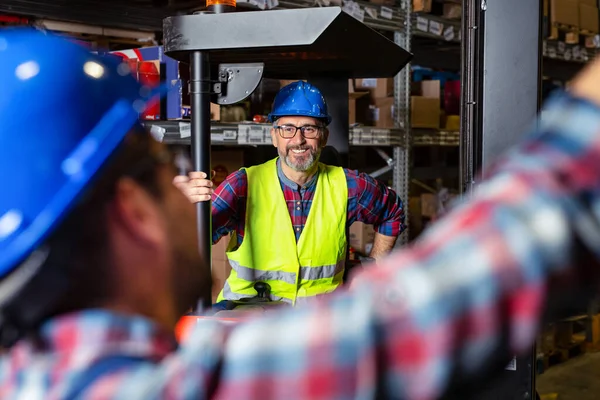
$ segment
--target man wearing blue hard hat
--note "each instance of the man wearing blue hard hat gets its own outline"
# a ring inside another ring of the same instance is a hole
[[[344,168],[326,165],[318,161],[327,142],[331,120],[325,99],[319,90],[308,82],[297,81],[282,88],[276,96],[269,119],[273,124],[271,131],[272,141],[278,152],[278,157],[260,165],[242,169],[229,175],[213,194],[213,239],[215,243],[224,235],[234,232],[227,254],[232,270],[217,300],[217,307],[227,307],[228,301],[247,299],[257,295],[254,285],[258,281],[268,283],[271,299],[295,305],[316,296],[335,291],[343,282],[348,243],[347,236],[349,226],[356,221],[374,225],[375,237],[370,256],[377,259],[391,251],[399,234],[404,230],[404,210],[402,201],[395,192],[368,175]],[[175,183],[194,201],[202,201],[208,197],[196,194],[209,188],[202,187],[205,181],[197,181],[191,177],[178,176]]]

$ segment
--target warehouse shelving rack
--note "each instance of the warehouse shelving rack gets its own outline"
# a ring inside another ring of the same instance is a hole
[[[392,129],[363,126],[354,126],[349,129],[349,145],[355,147],[374,146],[387,165],[370,173],[376,177],[392,171],[392,187],[407,204],[409,195],[411,149],[415,146],[443,146],[458,147],[460,143],[460,132],[441,129],[411,129],[410,117],[411,81],[411,70],[409,65],[396,76],[394,87],[395,123],[396,127]],[[393,34],[394,41],[406,50],[411,51],[414,38],[446,43],[460,58],[461,28],[461,21],[448,19],[425,13],[412,13],[412,0],[401,0],[400,7],[391,7],[360,1],[344,2],[343,10],[371,28]],[[250,123],[213,123],[211,129],[212,143],[218,145],[227,145],[258,146],[270,144],[270,125]],[[596,55],[596,49],[588,49],[558,41],[543,40],[543,56],[547,59],[580,64],[582,65]],[[151,126],[155,134],[169,143],[178,144],[189,144],[190,127],[187,121],[148,121],[147,125]],[[252,3],[257,9],[295,9],[327,5],[313,0],[281,0],[273,7],[270,1]],[[398,241],[398,246],[408,243],[408,228]],[[391,155],[387,154],[391,146]],[[440,53],[442,57],[448,52]]]
[[[435,67],[447,64],[449,59],[453,59],[454,69],[460,69],[461,22],[425,13],[413,13],[411,0],[401,0],[398,6],[391,7],[363,1],[315,0],[249,0],[238,2],[240,8],[269,9],[287,9],[339,5],[349,14],[374,29],[392,34],[396,42],[415,54],[414,64],[421,64],[418,51],[426,40],[429,66]],[[410,178],[409,155],[413,146],[460,146],[460,136],[458,131],[452,131],[410,128],[410,65],[396,77],[394,94],[396,129],[380,129],[358,126],[350,128],[350,146],[380,146],[379,152],[388,166],[374,171],[376,175],[392,171],[393,188],[407,201]],[[72,9],[64,16],[65,10],[39,2],[24,3],[14,0],[7,0],[0,5],[0,12],[57,20],[67,17],[69,21],[91,24],[101,18],[107,26],[125,29],[137,28],[146,31],[161,31],[165,10],[134,10],[128,5],[95,8],[96,0],[88,0],[90,13]],[[597,54],[597,49],[592,49],[559,41],[543,40],[543,53],[545,60],[545,69],[555,61],[562,68],[570,71],[578,68]],[[269,142],[262,142],[264,127],[256,126],[252,129],[246,124],[214,124],[212,138],[213,144],[234,145],[261,145]],[[189,124],[184,121],[168,122],[147,121],[159,137],[164,136],[166,141],[184,144],[189,136]],[[398,242],[403,243],[407,241],[408,233]],[[103,42],[110,44],[110,38],[104,38]],[[391,147],[392,155],[385,156]]]
[[[392,188],[408,203],[409,171],[410,148],[414,145],[458,145],[458,132],[452,132],[423,129],[419,129],[412,132],[410,126],[410,83],[411,73],[409,64],[396,76],[394,86],[394,116],[396,128],[378,128],[366,126],[350,126],[349,139],[349,146],[374,146],[387,165],[371,173],[375,177],[392,171]],[[412,29],[420,20],[412,17],[412,0],[402,0],[401,7],[394,8],[361,2],[351,2],[343,10],[372,28],[393,33],[395,43],[410,52]],[[219,145],[246,145],[257,146],[270,144],[270,124],[244,123],[211,123],[211,143]],[[185,121],[145,121],[157,138],[171,144],[190,144],[190,123]],[[316,3],[300,0],[288,0],[279,3],[276,9],[311,8]],[[408,228],[397,243],[402,245],[408,242]],[[391,147],[391,157],[385,148]],[[424,36],[434,36],[425,31]]]

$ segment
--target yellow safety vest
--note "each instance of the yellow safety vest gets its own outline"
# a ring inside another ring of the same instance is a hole
[[[318,164],[319,172],[311,208],[304,228],[297,243],[287,205],[279,182],[276,158],[261,165],[246,168],[248,187],[244,238],[239,248],[227,253],[232,270],[217,300],[235,300],[257,296],[253,286],[256,281],[267,282],[271,288],[271,298],[294,304],[303,299],[333,291],[342,283],[347,249],[346,232],[348,190],[345,174],[342,168]],[[229,246],[236,246],[233,238]]]

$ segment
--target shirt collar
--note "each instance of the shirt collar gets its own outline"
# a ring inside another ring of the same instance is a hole
[[[279,156],[276,163],[277,167],[277,171],[279,179],[284,185],[295,190],[302,189],[307,189],[312,187],[315,185],[319,172],[319,167],[316,172],[313,176],[306,184],[301,186],[296,183],[288,178],[284,173],[281,166],[281,159]]]
[[[41,327],[41,339],[44,345],[56,352],[76,352],[78,348],[90,350],[95,349],[100,353],[108,350],[118,348],[120,352],[125,349],[133,355],[151,359],[161,359],[176,349],[177,344],[172,332],[162,328],[152,321],[144,317],[139,316],[119,314],[106,310],[94,309],[64,315],[54,318]]]

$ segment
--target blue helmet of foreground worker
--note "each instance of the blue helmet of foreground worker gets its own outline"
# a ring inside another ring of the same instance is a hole
[[[152,92],[138,83],[127,68],[116,59],[94,55],[82,46],[53,35],[26,28],[0,29],[0,280],[8,275],[30,255],[58,224],[92,178],[134,125]]]
[[[328,108],[324,97],[318,89],[309,83],[301,81],[297,81],[287,85],[280,89],[274,100],[272,112],[268,116],[271,123],[282,117],[287,116],[305,116],[324,120],[328,126],[331,122],[331,117],[328,113]]]

